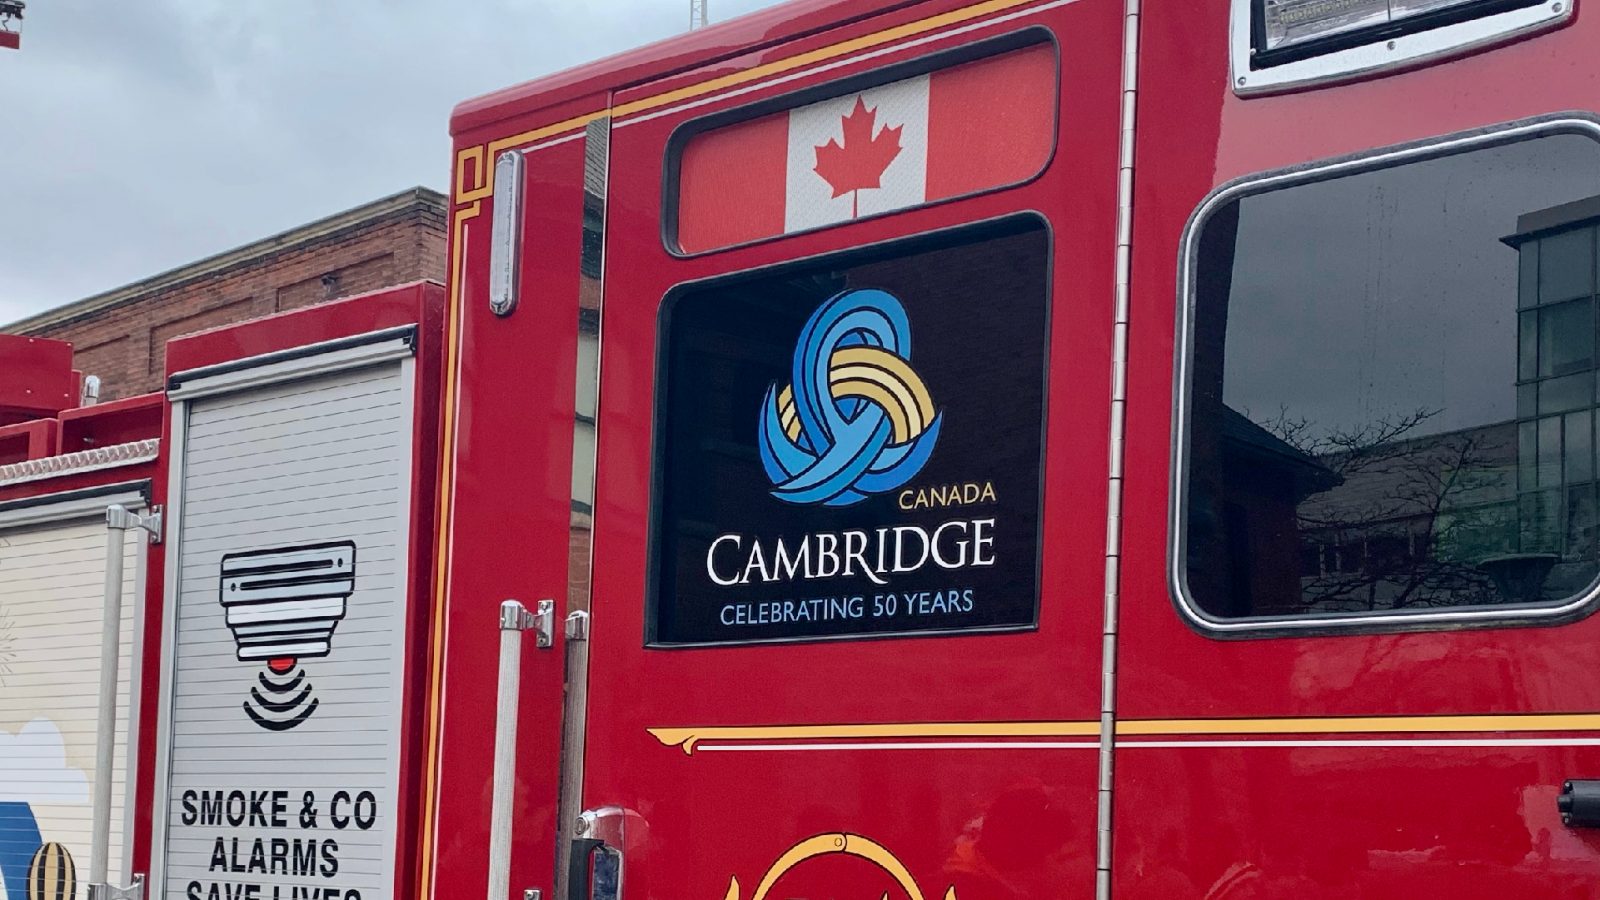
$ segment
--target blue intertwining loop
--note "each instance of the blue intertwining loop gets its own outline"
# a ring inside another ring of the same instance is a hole
[[[909,320],[899,300],[883,290],[865,289],[840,292],[819,307],[807,322],[796,345],[790,385],[771,384],[765,395],[758,441],[762,461],[776,497],[790,503],[846,506],[899,487],[917,474],[931,455],[942,420],[921,377],[910,367],[911,341]]]

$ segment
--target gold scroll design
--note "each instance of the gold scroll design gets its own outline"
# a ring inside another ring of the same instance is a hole
[[[768,894],[776,883],[786,872],[808,859],[831,854],[845,854],[869,861],[890,875],[906,893],[911,900],[925,900],[924,896],[907,868],[885,847],[862,835],[837,832],[817,835],[799,842],[783,854],[765,873],[750,900],[766,900]],[[732,877],[724,900],[740,900],[738,877]],[[956,900],[955,890],[952,884],[944,893],[943,900]]]

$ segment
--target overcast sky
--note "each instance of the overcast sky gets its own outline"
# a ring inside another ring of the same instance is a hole
[[[0,51],[0,325],[419,184],[445,191],[449,164],[448,113],[459,100],[678,33],[688,21],[688,0],[138,0],[28,0],[20,51]],[[709,0],[714,22],[769,5],[775,0]]]

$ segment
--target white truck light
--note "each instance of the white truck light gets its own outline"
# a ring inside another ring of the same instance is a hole
[[[1311,41],[1375,25],[1388,23],[1391,19],[1389,0],[1265,0],[1262,9],[1264,36],[1263,49],[1270,50]]]
[[[1478,12],[1485,14],[1515,6],[1534,5],[1530,3],[1486,3],[1481,0],[1260,0],[1261,41],[1258,49],[1268,52],[1315,42],[1353,32],[1392,26],[1409,31],[1404,25],[1422,17],[1459,9],[1465,17]],[[1372,39],[1380,39],[1388,34],[1375,34]],[[1426,23],[1418,21],[1417,26],[1426,28]]]
[[[1433,62],[1556,27],[1571,21],[1577,0],[1233,0],[1230,33],[1233,90],[1241,96],[1318,86]]]

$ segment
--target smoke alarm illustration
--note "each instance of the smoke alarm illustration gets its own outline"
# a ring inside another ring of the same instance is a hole
[[[356,547],[351,540],[226,554],[221,561],[220,600],[241,661],[266,663],[242,708],[257,725],[272,731],[286,731],[304,722],[319,705],[298,660],[330,655],[336,624],[345,616],[347,600],[354,590]]]

